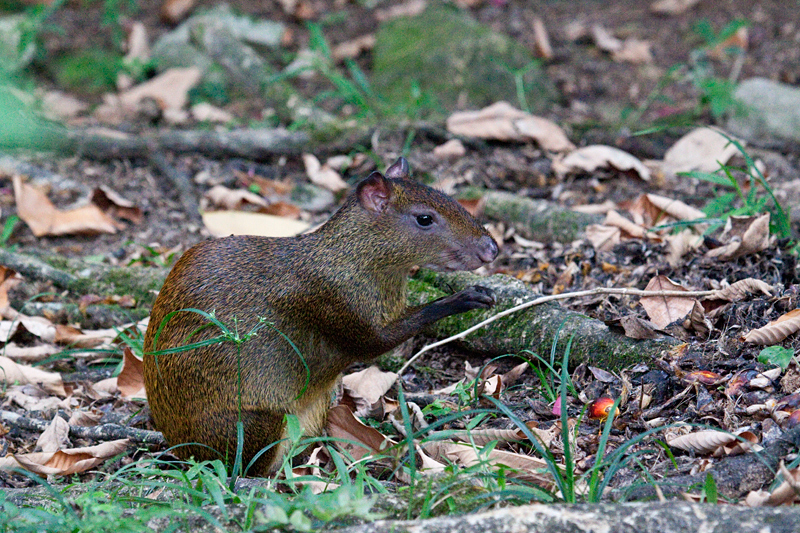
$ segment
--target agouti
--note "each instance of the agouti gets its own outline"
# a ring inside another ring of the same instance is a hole
[[[237,445],[237,420],[244,424],[243,463],[246,467],[261,449],[284,438],[284,414],[296,414],[306,435],[321,435],[337,376],[352,362],[370,360],[388,351],[443,317],[495,305],[493,291],[477,285],[421,306],[407,307],[407,274],[416,265],[444,271],[471,270],[494,260],[498,251],[496,243],[472,216],[448,195],[408,179],[408,163],[402,157],[382,175],[376,171],[359,183],[338,211],[315,232],[290,238],[235,236],[202,242],[187,251],[174,266],[155,302],[145,337],[144,379],[153,421],[172,447],[180,458],[233,460]],[[263,327],[238,349],[234,342],[221,342],[185,351],[159,355],[147,354],[217,337],[221,332],[200,314],[184,309],[198,309],[212,314],[224,324],[244,334],[265,319],[274,327]],[[260,456],[247,475],[266,475],[276,468],[284,451],[281,443]],[[292,340],[306,364],[286,339]]]

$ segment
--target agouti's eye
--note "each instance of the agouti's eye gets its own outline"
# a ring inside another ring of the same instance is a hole
[[[422,227],[426,227],[431,225],[433,222],[433,217],[430,215],[424,214],[426,215],[417,215],[416,218],[417,224]]]

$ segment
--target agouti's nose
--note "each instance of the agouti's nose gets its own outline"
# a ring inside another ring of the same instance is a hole
[[[478,246],[478,257],[485,263],[490,263],[498,256],[498,247],[494,239],[486,234],[479,239]]]

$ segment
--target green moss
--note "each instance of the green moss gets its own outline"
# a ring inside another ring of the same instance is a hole
[[[68,89],[82,93],[98,93],[114,89],[119,71],[123,68],[122,57],[116,53],[98,48],[88,48],[60,58],[54,63],[55,77],[58,84]]]

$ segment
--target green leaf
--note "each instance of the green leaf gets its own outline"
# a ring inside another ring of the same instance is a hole
[[[714,479],[709,472],[706,477],[703,489],[707,503],[717,504],[718,500],[718,493],[716,484]]]
[[[780,346],[771,346],[763,349],[758,356],[758,361],[768,365],[777,365],[786,370],[794,355],[794,350]]]

